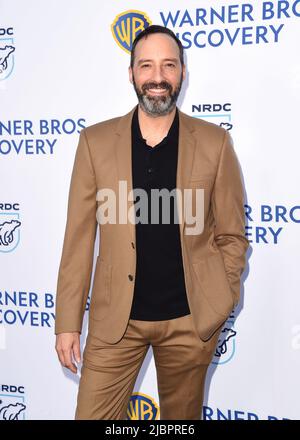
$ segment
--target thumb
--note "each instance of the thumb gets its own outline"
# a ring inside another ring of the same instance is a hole
[[[73,351],[76,362],[79,363],[81,360],[80,349],[80,345],[79,341],[75,341],[73,345]]]

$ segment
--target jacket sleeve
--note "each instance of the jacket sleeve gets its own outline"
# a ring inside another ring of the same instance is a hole
[[[57,285],[55,319],[55,334],[66,332],[73,332],[77,331],[81,333],[84,313],[87,299],[90,287],[97,222],[96,215],[96,181],[85,130],[83,128],[80,133],[79,141],[76,152],[70,183],[65,233],[61,258],[58,275]]]
[[[233,294],[235,306],[238,304],[240,297],[240,278],[245,267],[246,261],[246,253],[249,243],[245,235],[244,195],[240,171],[237,157],[233,147],[232,137],[227,130],[225,130],[215,182],[212,197],[212,206],[215,222],[215,241],[220,250],[223,257],[225,268],[230,286]]]

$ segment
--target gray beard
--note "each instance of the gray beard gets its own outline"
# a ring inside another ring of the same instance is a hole
[[[135,82],[133,77],[133,82],[134,88],[138,98],[139,103],[142,109],[148,114],[153,117],[162,116],[169,114],[175,108],[178,97],[181,89],[182,81],[182,76],[179,86],[175,89],[174,93],[167,96],[150,96],[139,91],[136,86]]]
[[[161,116],[169,114],[172,111],[176,104],[171,96],[154,97],[150,97],[142,94],[142,95],[138,96],[140,106],[144,111],[150,115],[155,116]]]

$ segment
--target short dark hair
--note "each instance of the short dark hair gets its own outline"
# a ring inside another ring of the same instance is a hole
[[[142,38],[146,37],[151,34],[160,33],[162,33],[168,35],[174,39],[178,46],[179,50],[179,56],[182,67],[184,64],[184,62],[183,47],[181,42],[172,30],[160,25],[150,25],[137,35],[135,39],[132,43],[130,65],[132,69],[133,67],[135,55],[135,48],[137,44]]]

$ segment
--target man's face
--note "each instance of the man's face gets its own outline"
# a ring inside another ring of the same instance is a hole
[[[185,78],[185,66],[182,67],[179,56],[179,49],[175,41],[170,36],[161,33],[153,34],[141,39],[137,44],[135,50],[135,56],[133,68],[129,67],[129,78],[131,83],[133,83],[141,108],[148,114],[153,117],[166,115],[171,112],[174,108],[181,89],[182,82]]]

